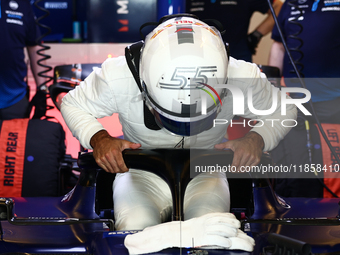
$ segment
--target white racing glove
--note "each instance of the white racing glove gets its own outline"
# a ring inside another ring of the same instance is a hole
[[[125,246],[128,250],[130,255],[135,254],[142,254],[156,252],[167,248],[176,247],[190,248],[197,247],[211,249],[229,249],[233,250],[237,249],[252,252],[255,244],[254,239],[244,233],[239,229],[240,223],[232,213],[210,213],[203,216],[180,222],[178,221],[169,222],[146,228],[142,231],[135,234],[127,235],[124,241]]]

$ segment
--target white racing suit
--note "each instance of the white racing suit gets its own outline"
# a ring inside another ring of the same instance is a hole
[[[144,124],[142,96],[128,67],[124,56],[105,60],[101,68],[95,70],[78,86],[64,97],[61,109],[62,115],[73,134],[85,148],[91,149],[90,140],[93,135],[104,128],[96,119],[118,113],[125,140],[141,144],[143,148],[173,148],[181,141],[183,137],[171,134],[164,129],[156,131],[146,128]],[[114,210],[117,230],[140,229],[163,222],[168,219],[171,212],[172,200],[169,188],[165,182],[153,174],[131,169],[128,173],[117,174],[113,186]],[[286,121],[284,126],[280,123],[284,119],[296,119],[296,107],[292,105],[287,105],[287,114],[282,117],[281,112],[280,95],[278,95],[278,107],[274,113],[264,116],[257,116],[251,113],[247,106],[247,92],[250,87],[253,91],[252,102],[256,110],[266,110],[272,107],[272,85],[260,72],[256,65],[242,61],[236,60],[230,57],[228,69],[228,84],[236,85],[243,91],[245,106],[243,117],[264,120],[251,130],[262,136],[265,145],[264,151],[272,150],[288,132],[294,121]],[[202,174],[194,178],[188,185],[184,200],[184,214],[185,220],[212,212],[227,212],[230,208],[229,188],[225,174],[216,173],[214,174]],[[183,148],[196,148],[213,149],[214,145],[222,141],[226,133],[227,127],[233,117],[232,93],[228,93],[223,102],[222,111],[218,114],[217,119],[228,121],[228,124],[218,125],[193,137],[185,137]],[[275,121],[265,121],[270,119]]]

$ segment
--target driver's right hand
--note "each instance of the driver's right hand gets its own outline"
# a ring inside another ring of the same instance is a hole
[[[126,149],[137,149],[141,147],[141,144],[137,143],[133,143],[126,140],[113,137],[105,130],[101,130],[94,135],[91,139],[90,143],[93,149],[93,156],[95,160],[99,167],[100,167],[107,172],[112,173],[123,173],[128,171],[127,165],[126,167],[122,154],[122,151]]]

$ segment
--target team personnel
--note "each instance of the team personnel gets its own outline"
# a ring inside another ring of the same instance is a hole
[[[340,34],[335,32],[340,28],[340,14],[339,1],[318,1],[306,0],[294,7],[285,2],[279,15],[278,20],[289,49],[291,49],[291,53],[294,60],[296,60],[297,66],[305,80],[307,88],[311,93],[312,100],[315,104],[316,108],[320,105],[330,105],[323,111],[318,114],[322,122],[333,123],[340,123],[340,111],[338,107],[332,107],[340,102],[340,83],[335,79],[328,78],[340,78]],[[269,60],[269,65],[276,66],[280,68],[282,75],[285,79],[285,85],[295,87],[301,85],[294,81],[292,82],[289,78],[297,76],[285,50],[277,29],[275,26],[272,33],[273,43]],[[326,121],[322,120],[326,117]]]
[[[25,62],[25,55],[24,51],[26,47],[35,81],[38,86],[44,83],[45,79],[37,75],[43,68],[36,64],[39,57],[36,52],[39,48],[36,41],[39,35],[32,8],[28,0],[2,0],[0,3],[0,32],[1,36],[0,45],[0,117],[3,120],[17,118],[24,118],[28,117],[28,107],[29,103],[28,92],[28,88],[26,79],[27,75],[27,65]]]
[[[340,124],[340,84],[339,80],[340,74],[340,33],[336,32],[340,27],[340,12],[339,1],[323,1],[304,0],[291,3],[287,0],[283,5],[278,20],[288,47],[307,88],[310,92],[316,114],[321,123]],[[314,163],[315,158],[311,158],[307,153],[311,141],[306,141],[305,126],[304,120],[308,119],[311,129],[315,121],[314,116],[305,116],[301,114],[299,118],[301,130],[294,129],[277,148],[272,154],[277,162],[287,165],[297,165]],[[289,59],[276,26],[272,32],[273,43],[269,60],[269,65],[279,67],[284,78],[284,85],[290,87],[298,87],[302,86],[297,79],[297,75]],[[332,197],[317,180],[307,179],[278,179],[276,190],[282,196],[322,197],[327,194]],[[333,186],[339,195],[338,179],[324,177],[324,181],[329,187]],[[301,97],[301,94],[290,94],[291,97]],[[327,146],[322,148],[322,154],[326,154]],[[306,103],[305,107],[310,110],[310,106]],[[316,141],[316,137],[311,137],[312,140]],[[320,150],[315,150],[314,156]],[[333,133],[336,129],[332,127]],[[307,188],[313,186],[313,189]]]
[[[230,44],[230,53],[232,57],[250,62],[252,61],[252,55],[256,53],[256,49],[262,37],[268,34],[273,28],[274,24],[274,20],[270,11],[267,0],[234,0],[230,1],[220,0],[212,1],[190,0],[186,0],[186,6],[187,12],[197,15],[201,19],[216,19],[221,22],[225,28],[225,32],[222,36],[224,41]],[[250,33],[248,33],[251,18],[256,11],[264,14],[268,13],[268,16]],[[276,14],[278,14],[283,3],[279,0],[273,0],[272,5]]]

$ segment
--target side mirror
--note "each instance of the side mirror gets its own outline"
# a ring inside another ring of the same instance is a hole
[[[0,197],[0,221],[5,220],[9,220],[13,218],[14,216],[13,209],[14,205],[14,201],[10,198],[6,198]]]

